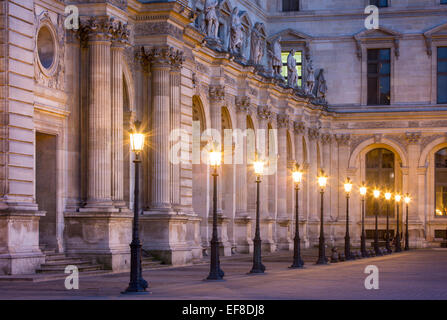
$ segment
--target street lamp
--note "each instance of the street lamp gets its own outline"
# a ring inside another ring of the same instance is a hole
[[[264,162],[258,158],[258,155],[256,155],[256,158],[253,164],[254,171],[256,175],[257,192],[256,205],[256,222],[255,237],[253,241],[254,242],[253,261],[253,265],[250,273],[264,273],[266,267],[262,264],[261,257],[261,249],[262,241],[260,235],[260,189],[261,177],[264,171]]]
[[[139,239],[139,167],[141,162],[140,155],[144,148],[145,140],[145,134],[140,131],[141,121],[135,121],[133,131],[130,132],[130,146],[135,155],[135,159],[133,161],[135,165],[135,174],[134,197],[134,215],[132,233],[132,241],[130,245],[131,251],[131,265],[130,280],[128,288],[122,293],[125,294],[134,294],[136,293],[141,294],[148,293],[146,290],[148,283],[142,278],[141,255],[141,243]]]
[[[365,197],[367,192],[367,188],[365,184],[365,182],[363,182],[361,187],[359,189],[360,194],[362,198],[362,222],[361,241],[361,251],[362,257],[369,257],[369,253],[366,249],[366,241],[365,226],[364,222],[365,216]]]
[[[373,192],[373,193],[375,200],[375,229],[374,244],[374,248],[375,254],[376,256],[380,256],[383,254],[382,253],[379,247],[378,232],[378,217],[379,205],[378,200],[380,196],[381,192],[380,190],[376,189]]]
[[[411,201],[410,195],[407,193],[404,198],[404,201],[406,205],[406,226],[405,241],[405,245],[404,250],[408,251],[409,249],[410,251],[409,244],[409,235],[408,226],[408,222],[409,216],[408,218],[409,209],[408,211],[409,205],[409,204]]]
[[[385,195],[385,197],[387,205],[387,210],[386,229],[386,249],[389,254],[393,253],[390,245],[389,228],[389,216],[390,206],[390,202],[392,195],[390,192],[386,192]]]
[[[401,195],[397,194],[395,196],[395,200],[397,208],[396,213],[396,223],[397,231],[395,239],[396,243],[395,244],[395,252],[402,252],[400,240],[399,221],[399,204],[401,200]]]
[[[295,168],[292,173],[292,177],[295,184],[295,223],[295,231],[294,246],[294,250],[293,263],[290,268],[303,268],[304,262],[301,257],[300,250],[300,246],[299,223],[299,194],[300,184],[302,181],[303,172],[300,170],[300,166],[297,164],[295,164]]]
[[[327,264],[328,261],[325,255],[325,249],[324,228],[324,218],[323,214],[324,210],[323,203],[324,197],[324,193],[327,182],[327,178],[328,179],[323,170],[322,169],[318,178],[318,184],[320,188],[321,201],[320,208],[321,209],[320,216],[320,227],[319,248],[319,256],[317,261],[316,264]]]
[[[221,160],[222,156],[218,146],[215,142],[209,152],[209,163],[213,169],[212,173],[213,181],[213,226],[211,242],[211,253],[210,272],[206,280],[223,280],[224,274],[220,267],[219,248],[218,234],[217,227],[217,186],[218,168],[221,164]]]
[[[351,260],[354,258],[351,254],[350,245],[349,224],[349,202],[350,194],[352,190],[352,182],[349,177],[348,177],[345,183],[344,182],[344,187],[346,195],[346,223],[345,244],[345,259],[347,260]]]

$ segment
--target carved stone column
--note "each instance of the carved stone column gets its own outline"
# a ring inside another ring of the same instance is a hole
[[[308,186],[309,190],[308,195],[308,203],[309,211],[308,215],[309,235],[309,241],[313,244],[317,244],[319,235],[319,210],[320,191],[319,187],[317,183],[318,169],[317,145],[319,136],[319,131],[315,128],[308,128],[309,154]]]
[[[181,111],[180,101],[181,69],[184,59],[183,54],[173,56],[170,77],[170,125],[171,131],[181,129],[180,117]],[[179,210],[180,200],[180,164],[175,164],[170,161],[170,177],[171,181],[170,185],[171,191],[170,190],[171,203],[176,210]],[[170,158],[174,160],[174,157],[180,157],[180,154],[175,154],[171,153]],[[175,150],[172,147],[175,141],[170,143],[171,150]]]
[[[410,248],[420,244],[423,239],[418,239],[418,235],[423,234],[423,225],[418,215],[418,205],[421,200],[418,196],[418,187],[421,186],[417,183],[418,179],[418,164],[421,151],[420,141],[421,137],[421,132],[406,132],[406,139],[408,144],[407,148],[408,160],[408,168],[407,175],[403,175],[403,185],[404,189],[403,192],[408,192],[412,199],[412,201],[409,206],[409,238]],[[406,213],[404,210],[404,215],[406,218]]]
[[[111,43],[112,19],[107,18],[101,18],[91,19],[86,27],[88,34],[89,66],[89,87],[88,146],[88,190],[87,207],[101,209],[112,208],[111,171],[111,121],[112,117],[111,106]]]
[[[277,219],[277,244],[279,249],[284,250],[291,250],[292,244],[289,226],[292,218],[288,216],[287,207],[287,196],[288,192],[292,192],[291,190],[287,190],[288,168],[287,138],[287,130],[289,126],[289,116],[286,114],[280,114],[277,116],[278,138],[278,151],[279,155],[278,162],[277,189],[277,208],[278,212]]]
[[[325,191],[324,208],[324,213],[325,221],[328,222],[332,219],[332,214],[331,197],[332,193],[336,193],[339,183],[334,172],[331,167],[331,153],[332,135],[328,133],[320,135],[320,139],[322,144],[322,154],[321,154],[323,162],[323,168],[328,176],[329,177],[328,184]]]
[[[252,220],[248,213],[248,191],[247,170],[251,170],[251,169],[248,163],[247,146],[248,143],[252,143],[255,141],[250,141],[247,130],[247,116],[250,112],[250,99],[244,96],[244,97],[236,97],[237,125],[237,130],[239,130],[236,143],[238,149],[240,153],[240,157],[235,159],[236,175],[236,205],[234,227],[234,231],[237,251],[241,253],[251,253],[253,250],[253,243],[251,234]],[[246,137],[244,142],[244,132]]]
[[[276,245],[274,239],[274,225],[275,219],[269,214],[269,204],[268,200],[269,196],[269,181],[272,176],[276,174],[276,162],[273,166],[270,162],[269,166],[264,168],[264,175],[260,184],[260,196],[261,194],[260,205],[261,235],[262,241],[262,249],[267,252],[274,252],[276,249]],[[260,106],[258,109],[258,121],[257,144],[257,150],[258,154],[264,161],[268,161],[272,155],[268,154],[274,150],[269,150],[269,142],[273,145],[276,141],[270,141],[273,135],[269,137],[270,134],[268,124],[272,117],[273,113],[268,106]],[[254,181],[250,181],[250,183],[254,183]]]
[[[128,33],[127,26],[120,23],[119,22],[113,30],[113,39],[111,49],[111,97],[112,119],[112,164],[111,168],[112,174],[112,199],[116,207],[125,207],[124,196],[124,192],[123,141],[123,71],[122,67],[123,53],[124,49],[127,44]]]
[[[307,161],[304,157],[303,143],[306,132],[306,128],[303,122],[296,121],[294,124],[295,153],[295,158],[300,167],[303,172],[303,177],[307,177],[307,170],[308,166]],[[300,235],[302,243],[304,247],[308,247],[307,229],[305,226],[307,222],[307,218],[306,214],[308,210],[306,204],[307,199],[305,196],[308,190],[307,186],[308,182],[307,179],[303,179],[303,180],[300,186],[299,199],[299,211],[300,231]]]

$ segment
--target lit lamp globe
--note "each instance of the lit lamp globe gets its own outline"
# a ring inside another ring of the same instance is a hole
[[[408,204],[411,202],[411,198],[407,193],[404,198],[405,203]]]
[[[255,174],[258,176],[259,176],[263,175],[264,169],[264,162],[260,160],[255,160],[253,164]]]
[[[351,178],[347,178],[347,179],[344,185],[345,192],[348,194],[350,194],[352,190],[353,185],[350,179]]]
[[[389,201],[391,199],[392,195],[390,192],[386,192],[385,195],[385,199]]]
[[[373,195],[376,199],[380,197],[381,191],[376,189],[373,191]]]
[[[326,187],[327,183],[327,179],[328,179],[323,170],[321,170],[320,175],[318,178],[318,183],[321,189],[324,189]]]
[[[399,203],[400,202],[402,198],[401,195],[397,194],[395,196],[395,201]]]
[[[365,196],[367,192],[367,187],[363,185],[359,188],[359,191],[361,196]]]
[[[214,147],[213,147],[209,153],[209,164],[214,167],[217,167],[221,165],[221,157],[222,159],[221,152],[216,150],[218,149]]]
[[[297,184],[298,184],[302,182],[302,178],[303,174],[301,170],[300,169],[299,165],[296,165],[294,171],[293,170],[292,175],[293,181]]]
[[[144,147],[145,135],[142,133],[138,132],[138,126],[135,127],[137,127],[134,131],[130,133],[130,140],[131,150],[136,153],[143,151]]]

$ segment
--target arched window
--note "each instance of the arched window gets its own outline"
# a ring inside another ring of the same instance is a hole
[[[366,182],[369,187],[371,192],[368,195],[366,201],[366,216],[375,216],[375,201],[372,195],[372,189],[376,187],[383,192],[385,191],[394,192],[395,186],[395,157],[392,151],[382,148],[378,148],[372,150],[366,154]],[[382,201],[378,201],[378,210],[379,216],[386,216],[386,204]],[[390,205],[390,217],[394,216],[394,205]]]
[[[435,194],[436,200],[435,198],[436,207],[435,216],[447,216],[447,147],[438,151],[435,155]]]

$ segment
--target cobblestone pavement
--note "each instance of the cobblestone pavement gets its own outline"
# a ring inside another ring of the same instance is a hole
[[[129,273],[124,273],[85,277],[81,274],[79,282],[79,290],[66,290],[62,280],[35,283],[31,282],[7,281],[0,282],[0,299],[189,299],[226,299],[230,300],[241,299],[416,299],[447,299],[447,249],[424,249],[377,257],[321,266],[314,265],[315,251],[307,251],[303,253],[306,264],[305,269],[289,269],[291,253],[277,253],[264,257],[263,261],[267,268],[267,273],[263,275],[248,275],[251,265],[251,257],[247,255],[239,255],[234,257],[221,259],[221,265],[226,274],[224,282],[207,282],[202,280],[207,276],[209,269],[207,264],[147,271],[144,272],[144,277],[150,284],[151,295],[137,296],[124,296],[119,293],[126,288],[129,280]],[[376,265],[379,270],[379,290],[366,290],[364,284],[365,279],[368,275],[364,273],[367,265]]]

